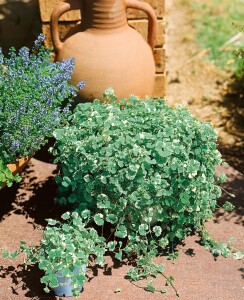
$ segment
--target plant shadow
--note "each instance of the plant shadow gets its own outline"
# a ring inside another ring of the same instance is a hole
[[[52,293],[46,294],[43,289],[45,286],[40,283],[40,279],[43,275],[42,270],[41,272],[37,266],[29,266],[26,269],[24,263],[15,268],[12,266],[4,267],[0,266],[0,278],[4,279],[7,278],[11,278],[11,284],[12,294],[20,296],[24,292],[25,297],[37,300],[55,300],[56,298]],[[21,292],[17,291],[21,289]]]
[[[11,186],[13,187],[7,187],[3,188],[0,192],[0,219],[1,221],[4,217],[4,216],[9,214],[14,208],[13,204],[16,198],[17,192],[19,187],[19,183],[15,183]]]
[[[112,276],[113,274],[113,270],[118,269],[126,265],[132,266],[136,266],[136,264],[135,260],[124,261],[124,260],[121,261],[115,258],[115,254],[113,252],[107,251],[106,255],[105,256],[105,262],[104,267],[101,267],[96,264],[95,265],[95,260],[93,259],[90,260],[90,264],[87,268],[88,273],[87,271],[88,282],[92,281],[96,276],[99,276],[99,270],[101,270],[104,276]]]
[[[46,226],[46,219],[51,218],[55,218],[58,214],[58,209],[56,208],[54,200],[56,191],[56,186],[53,177],[48,177],[45,181],[38,183],[32,185],[33,189],[33,193],[28,200],[20,203],[18,205],[14,212],[16,214],[21,214],[26,216],[26,218],[30,217],[33,220],[32,223],[34,227],[37,225]]]
[[[244,278],[244,268],[240,268],[237,270],[241,272],[241,276],[243,280]]]
[[[233,76],[227,86],[227,90],[224,94],[222,100],[219,104],[219,106],[223,107],[227,110],[228,114],[224,116],[225,120],[224,131],[233,136],[235,141],[234,143],[229,144],[222,140],[219,145],[219,149],[228,163],[237,170],[244,174],[244,76],[238,77]]]
[[[54,157],[50,154],[49,149],[54,146],[56,140],[54,139],[56,138],[50,137],[52,138],[48,138],[46,144],[45,144],[35,153],[34,158],[43,162],[50,163],[52,164],[54,160]]]
[[[232,212],[228,212],[223,209],[219,209],[215,212],[214,217],[214,221],[215,223],[219,223],[223,220],[225,221],[229,221],[233,220],[235,224],[242,225],[243,227],[244,223],[244,205],[243,201],[244,195],[244,188],[243,190],[244,182],[244,177],[242,174],[238,173],[227,174],[228,178],[228,182],[225,182],[227,183],[221,185],[224,189],[221,197],[218,201],[218,205],[222,207],[225,202],[227,201],[231,203],[235,206],[234,210]],[[232,197],[228,194],[232,194],[235,196],[233,197]]]
[[[31,47],[34,45],[34,41],[41,31],[41,22],[39,10],[38,5],[38,1],[33,0],[25,1],[8,0],[6,1],[1,1],[0,8],[0,12],[1,16],[0,25],[1,30],[0,33],[0,43],[4,54],[7,54],[9,48],[14,47],[18,49],[24,46]]]
[[[8,216],[12,214],[19,214],[23,215],[27,218],[31,218],[33,220],[31,222],[35,228],[38,225],[44,226],[47,224],[46,219],[58,217],[63,212],[55,203],[56,185],[54,177],[57,171],[49,172],[45,179],[40,180],[38,172],[38,166],[33,165],[30,161],[28,166],[22,171],[21,175],[24,179],[18,184],[14,184],[11,188],[7,188],[7,187],[0,191],[0,220],[4,219]],[[45,168],[45,165],[42,167]]]

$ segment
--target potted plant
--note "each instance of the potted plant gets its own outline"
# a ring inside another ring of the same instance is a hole
[[[74,69],[74,60],[70,59],[65,61],[53,63],[50,49],[46,49],[43,45],[44,36],[40,35],[36,41],[34,46],[31,50],[26,47],[21,48],[18,53],[13,47],[9,51],[9,57],[4,57],[0,48],[0,155],[0,188],[4,183],[10,186],[14,180],[19,181],[21,177],[12,175],[12,170],[17,173],[19,168],[26,164],[28,159],[17,160],[32,155],[46,143],[46,138],[52,135],[53,130],[61,126],[65,121],[69,113],[71,104],[78,91],[85,85],[82,81],[77,87],[72,86],[69,82]],[[7,165],[12,163],[16,166]]]
[[[45,286],[44,290],[48,293],[51,287],[57,296],[78,296],[83,287],[83,285],[86,280],[86,268],[89,262],[89,257],[92,255],[96,257],[96,263],[103,267],[105,248],[105,242],[103,237],[99,237],[96,230],[87,226],[89,219],[90,213],[87,209],[80,214],[76,212],[66,212],[61,217],[63,222],[52,219],[48,219],[48,224],[43,232],[43,236],[38,246],[32,245],[28,246],[25,242],[21,241],[19,249],[12,253],[2,250],[4,258],[16,258],[20,253],[24,253],[26,266],[29,265],[38,264],[39,269],[44,271],[44,275],[40,280]]]
[[[96,99],[91,103],[78,104],[70,120],[70,124],[61,129],[55,130],[54,135],[57,141],[51,151],[55,157],[55,162],[59,164],[60,172],[55,178],[58,185],[58,203],[81,212],[86,209],[91,209],[96,225],[103,226],[105,222],[109,223],[114,233],[114,239],[108,243],[109,249],[116,252],[116,258],[121,259],[123,254],[129,257],[137,257],[137,268],[132,268],[126,276],[131,280],[139,280],[158,273],[163,273],[164,266],[153,263],[152,259],[164,251],[169,254],[171,259],[178,256],[174,252],[175,246],[188,235],[194,232],[199,233],[208,244],[215,245],[210,243],[205,230],[204,224],[212,215],[217,206],[217,199],[221,194],[221,189],[218,184],[226,179],[223,175],[216,173],[216,166],[222,164],[221,155],[217,149],[217,134],[210,123],[201,122],[193,117],[185,107],[178,106],[174,109],[166,105],[164,99],[139,99],[135,96],[125,99],[118,100],[112,89],[108,89],[103,96],[103,103]],[[227,246],[217,253],[226,255],[232,253]],[[146,289],[152,291],[156,290],[150,282]],[[166,282],[172,286],[172,278],[168,277]]]

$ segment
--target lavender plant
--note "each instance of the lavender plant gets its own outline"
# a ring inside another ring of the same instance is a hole
[[[50,50],[44,47],[43,42],[45,38],[44,35],[40,35],[31,50],[26,47],[21,48],[17,54],[15,48],[10,49],[8,58],[3,56],[0,48],[0,160],[4,166],[22,156],[26,156],[32,154],[46,143],[46,138],[52,135],[53,130],[61,126],[64,122],[69,113],[72,102],[77,93],[83,86],[85,82],[80,82],[77,87],[73,86],[69,83],[74,69],[74,59],[53,63]],[[4,170],[0,171],[0,184],[7,179]]]

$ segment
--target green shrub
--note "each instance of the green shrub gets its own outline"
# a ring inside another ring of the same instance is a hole
[[[216,146],[217,135],[210,123],[204,123],[194,119],[186,108],[180,106],[175,110],[167,106],[163,99],[154,99],[140,100],[134,96],[116,103],[116,98],[107,91],[107,103],[100,103],[97,99],[92,103],[79,104],[76,108],[69,125],[62,129],[56,130],[54,135],[57,141],[52,153],[56,156],[55,160],[60,166],[61,173],[56,177],[59,191],[58,202],[63,205],[67,205],[69,209],[80,211],[87,209],[92,210],[95,216],[95,222],[100,226],[106,221],[116,227],[115,236],[121,238],[128,237],[132,244],[136,241],[145,239],[149,233],[164,245],[177,238],[181,240],[194,230],[200,230],[204,221],[211,217],[216,207],[216,200],[221,194],[221,190],[216,184],[215,167],[222,163],[221,156]]]
[[[131,268],[125,277],[132,281],[137,281],[161,273],[165,278],[167,283],[178,293],[173,284],[174,278],[164,276],[164,265],[154,264],[153,257],[171,251],[168,259],[174,259],[179,255],[173,251],[177,243],[193,232],[197,232],[201,235],[203,244],[214,254],[228,256],[235,250],[228,245],[213,240],[204,227],[204,222],[211,217],[217,206],[217,199],[221,194],[221,190],[216,183],[225,181],[225,176],[221,174],[216,175],[216,166],[222,164],[221,155],[217,149],[217,135],[210,123],[204,123],[194,119],[185,107],[169,108],[163,99],[151,99],[141,100],[134,96],[118,101],[110,88],[103,95],[104,104],[95,99],[92,103],[79,104],[70,118],[70,124],[62,129],[58,129],[53,133],[57,141],[51,151],[60,167],[60,174],[55,178],[58,185],[58,203],[78,212],[90,209],[95,223],[103,227],[106,221],[112,229],[106,248],[115,253],[115,258],[121,260],[125,257],[136,258],[136,267]],[[151,292],[158,291],[165,294],[165,289],[159,290],[154,287],[152,280],[143,288]],[[237,257],[242,257],[244,253],[239,251]],[[226,207],[231,208],[229,202]]]

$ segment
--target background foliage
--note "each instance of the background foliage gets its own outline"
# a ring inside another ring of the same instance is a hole
[[[208,0],[202,1],[194,0],[192,3],[195,13],[196,39],[197,43],[202,47],[208,49],[208,56],[212,61],[222,68],[228,69],[232,71],[238,76],[243,70],[243,62],[234,58],[233,53],[236,48],[243,47],[244,43],[244,34],[241,35],[241,27],[243,27],[244,11],[244,4],[243,0],[235,0],[231,1],[227,0]]]

